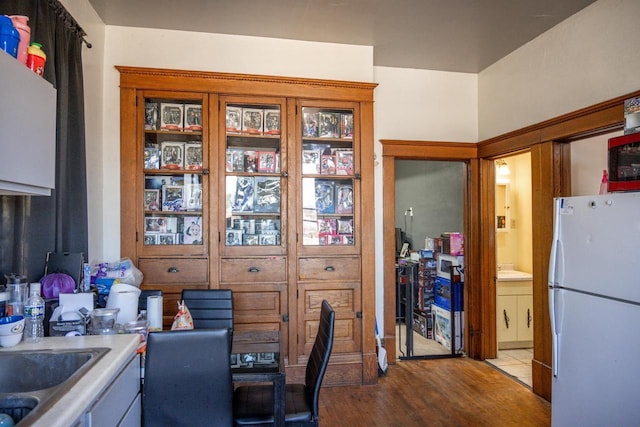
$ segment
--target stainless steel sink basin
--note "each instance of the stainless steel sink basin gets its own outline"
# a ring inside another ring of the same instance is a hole
[[[27,417],[34,420],[43,413],[65,393],[105,354],[111,349],[108,348],[92,348],[79,350],[53,350],[0,352],[0,413],[5,413],[13,417],[16,423]]]

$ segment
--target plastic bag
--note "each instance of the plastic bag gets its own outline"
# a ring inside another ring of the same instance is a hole
[[[184,301],[178,301],[178,311],[174,318],[174,321],[172,325],[171,330],[175,330],[194,329],[193,320],[191,316],[190,312]]]
[[[99,278],[117,279],[118,283],[124,283],[139,287],[143,279],[143,275],[141,271],[137,269],[130,258],[123,258],[115,262],[108,262],[95,264],[92,269],[92,276]]]

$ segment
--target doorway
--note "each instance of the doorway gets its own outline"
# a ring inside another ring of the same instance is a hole
[[[449,299],[442,298],[440,290],[451,291],[450,287],[440,287],[437,276],[435,255],[439,252],[435,242],[440,242],[443,235],[450,233],[463,234],[464,224],[464,190],[465,164],[459,161],[407,160],[397,159],[395,163],[395,226],[399,237],[408,250],[402,252],[402,245],[396,245],[400,253],[396,261],[396,337],[398,358],[405,359],[457,356],[464,352],[464,328],[460,320],[461,310],[457,310],[452,323],[448,305],[443,307]],[[454,257],[464,267],[464,255]],[[453,291],[463,291],[463,284],[455,286]]]
[[[532,223],[532,207],[531,156],[529,152],[495,159],[495,222],[496,276],[495,280],[496,298],[496,358],[486,359],[489,363],[528,386],[532,387],[532,369],[534,329],[533,290]]]

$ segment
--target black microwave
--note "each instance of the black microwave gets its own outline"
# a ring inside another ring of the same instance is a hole
[[[640,133],[634,133],[609,139],[608,144],[608,192],[625,191],[636,191],[640,190]]]

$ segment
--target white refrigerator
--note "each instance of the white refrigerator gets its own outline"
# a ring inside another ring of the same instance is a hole
[[[616,193],[604,195],[556,198],[554,208],[554,233],[549,266],[549,302],[553,345],[552,410],[552,427],[640,426],[640,193]]]

